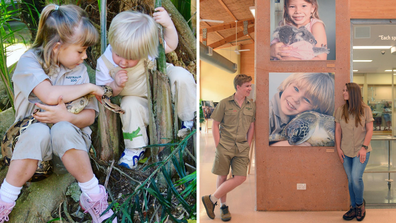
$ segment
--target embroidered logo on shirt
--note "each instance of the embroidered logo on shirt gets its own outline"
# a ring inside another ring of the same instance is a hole
[[[246,108],[247,110],[251,110],[253,108],[247,107]]]
[[[66,80],[67,79],[71,82],[77,82],[77,80],[81,78],[81,75],[77,76],[66,76]]]

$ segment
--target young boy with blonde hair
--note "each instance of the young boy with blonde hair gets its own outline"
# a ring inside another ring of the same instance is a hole
[[[330,73],[294,73],[289,76],[282,82],[278,88],[278,92],[275,94],[270,102],[269,111],[269,122],[270,134],[280,133],[287,124],[297,115],[306,111],[314,111],[328,115],[333,115],[334,109],[334,75]]]
[[[148,143],[148,138],[146,128],[149,123],[149,116],[147,96],[147,86],[145,70],[145,60],[152,60],[158,56],[158,43],[159,45],[157,23],[161,24],[164,28],[165,50],[166,54],[176,49],[178,42],[178,37],[176,29],[170,17],[164,8],[158,7],[153,15],[154,19],[148,15],[139,12],[129,11],[125,11],[118,14],[112,21],[110,26],[108,35],[110,43],[105,52],[97,61],[96,82],[97,85],[108,85],[112,87],[114,95],[122,95],[121,108],[126,111],[121,117],[125,149],[119,162],[119,165],[132,169],[136,168],[138,160],[142,158],[145,150],[144,148]],[[177,67],[167,63],[167,68],[166,73],[170,80],[173,100],[178,102],[178,117],[182,120],[185,127],[190,128],[193,126],[193,121],[196,109],[196,84],[194,78],[188,71],[181,67]],[[177,99],[174,94],[176,88],[178,93]]]

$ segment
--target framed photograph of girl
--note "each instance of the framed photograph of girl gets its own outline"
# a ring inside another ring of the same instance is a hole
[[[335,47],[335,0],[271,0],[271,26],[270,28],[271,34],[270,56],[271,60],[335,60],[336,56]]]
[[[333,115],[334,109],[334,73],[269,73],[269,145],[274,146],[324,146],[333,147],[335,144],[334,136],[335,132],[335,124]]]

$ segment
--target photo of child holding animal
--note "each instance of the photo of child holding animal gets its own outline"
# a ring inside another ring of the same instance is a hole
[[[272,146],[289,146],[293,145],[304,146],[334,146],[334,117],[332,116],[334,111],[334,73],[270,73],[269,76],[269,134],[269,144]]]
[[[335,0],[281,0],[275,2],[271,1],[271,37],[270,56],[271,60],[335,60]]]

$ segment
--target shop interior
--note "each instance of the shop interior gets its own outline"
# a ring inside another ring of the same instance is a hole
[[[387,206],[396,204],[396,185],[394,182],[396,179],[396,93],[395,85],[396,65],[396,28],[392,20],[380,21],[360,21],[352,21],[352,25],[353,63],[353,77],[350,79],[361,86],[363,100],[372,110],[374,121],[374,130],[371,144],[373,148],[368,164],[363,177],[365,183],[364,196],[367,203],[372,205]]]

